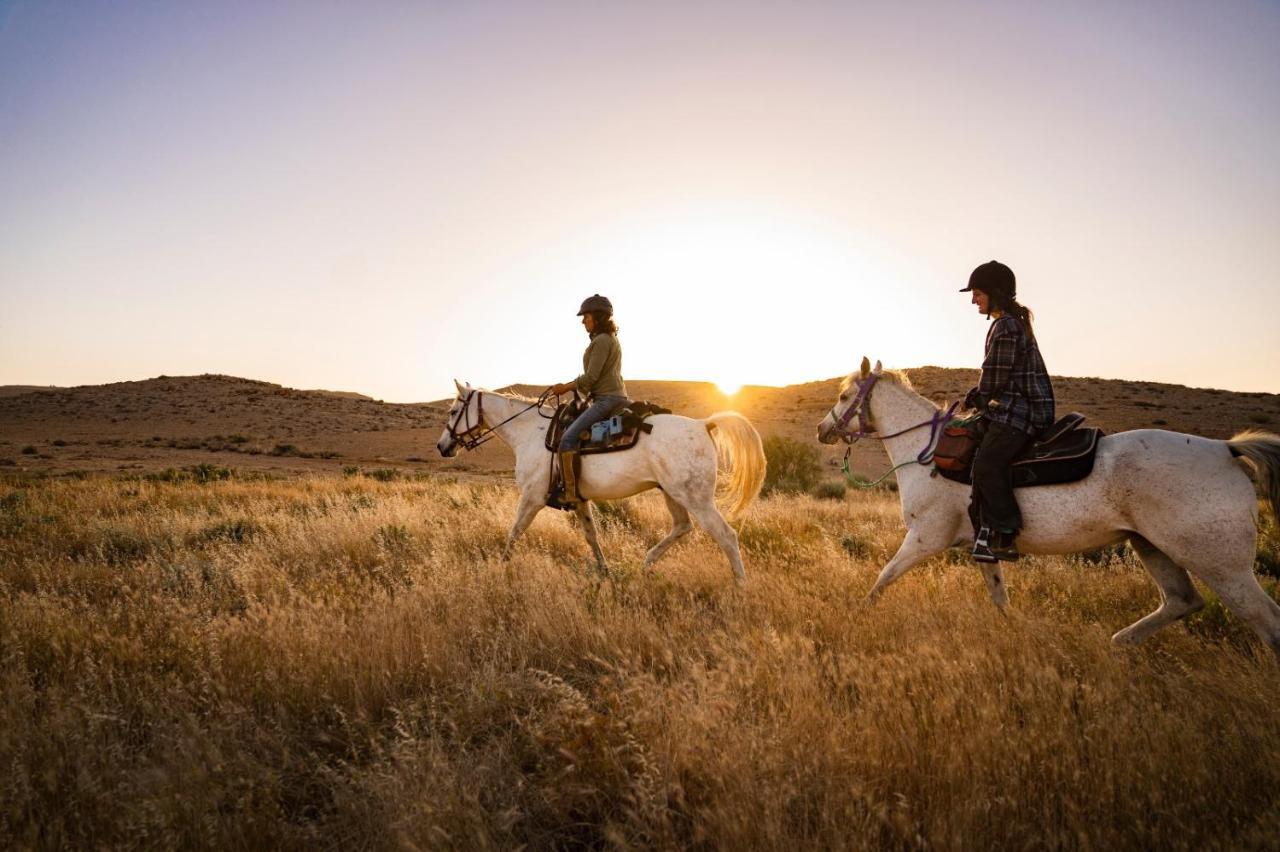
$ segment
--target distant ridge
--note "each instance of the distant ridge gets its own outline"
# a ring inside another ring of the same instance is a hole
[[[56,473],[77,470],[137,470],[208,462],[240,468],[337,472],[347,467],[405,466],[441,472],[509,470],[513,457],[500,440],[446,461],[434,451],[452,398],[413,404],[387,403],[356,392],[293,389],[274,383],[219,374],[201,374],[72,387],[0,386],[0,471],[16,469]],[[1059,412],[1079,411],[1108,432],[1157,427],[1222,439],[1247,428],[1280,431],[1280,395],[1191,388],[1154,382],[1054,377]],[[718,410],[735,409],[748,416],[764,436],[781,435],[813,446],[829,462],[837,465],[846,448],[816,445],[815,427],[835,400],[840,376],[783,387],[746,386],[729,398],[709,382],[628,379],[631,397],[651,400],[687,416],[704,417]],[[905,370],[917,390],[937,403],[958,399],[977,379],[978,371],[927,366]],[[853,448],[853,467],[860,472],[883,472],[885,455],[874,441],[863,441]],[[499,388],[534,398],[547,386],[518,383]]]

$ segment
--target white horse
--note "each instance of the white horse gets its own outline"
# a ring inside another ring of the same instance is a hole
[[[1019,488],[1016,495],[1025,523],[1017,542],[1022,553],[1067,554],[1128,541],[1161,590],[1160,608],[1115,634],[1113,642],[1137,644],[1163,627],[1204,607],[1188,573],[1201,579],[1280,656],[1280,607],[1259,585],[1253,571],[1256,549],[1258,505],[1255,490],[1240,457],[1254,464],[1274,510],[1280,513],[1280,436],[1247,431],[1226,442],[1162,430],[1142,429],[1105,436],[1099,442],[1092,475],[1076,483]],[[942,417],[937,406],[914,391],[904,375],[873,369],[865,358],[860,369],[843,382],[837,402],[818,426],[818,439],[827,444],[856,436],[847,427],[853,417],[863,418],[860,432],[886,436],[883,442],[894,465],[905,464],[896,474],[907,534],[897,552],[881,571],[868,597],[872,600],[913,565],[950,547],[972,545],[974,535],[968,514],[969,486],[931,475],[931,465],[912,463],[937,440],[929,425]],[[981,566],[993,601],[1002,608],[1009,602],[999,563]]]
[[[582,456],[578,489],[582,500],[576,510],[588,542],[602,571],[608,567],[597,539],[590,500],[619,500],[655,487],[661,490],[673,520],[672,531],[645,554],[645,567],[653,565],[674,542],[691,530],[690,515],[715,539],[728,559],[738,583],[746,580],[736,533],[716,506],[718,461],[726,467],[730,476],[723,486],[731,519],[739,516],[759,494],[765,475],[766,462],[760,437],[748,419],[735,412],[722,412],[701,420],[670,414],[649,416],[652,432],[642,436],[636,446],[628,450]],[[458,390],[437,448],[443,457],[455,456],[459,445],[469,450],[494,434],[516,452],[515,475],[521,497],[502,557],[508,559],[514,544],[544,506],[549,487],[551,456],[544,443],[550,419],[536,400],[479,389],[455,382]]]

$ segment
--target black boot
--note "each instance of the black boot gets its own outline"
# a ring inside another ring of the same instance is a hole
[[[980,528],[976,536],[972,551],[972,555],[976,562],[983,563],[996,563],[998,558],[991,548],[990,543],[992,532],[989,528],[984,526]]]
[[[1009,531],[998,531],[992,530],[988,538],[988,548],[991,554],[999,561],[1017,561],[1020,557],[1015,541],[1017,533]]]

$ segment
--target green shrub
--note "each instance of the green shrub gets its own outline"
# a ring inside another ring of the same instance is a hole
[[[762,441],[768,467],[762,493],[767,495],[775,491],[792,492],[805,492],[813,488],[820,481],[821,467],[818,451],[812,445],[781,436],[771,436]]]
[[[1259,511],[1259,533],[1257,545],[1256,568],[1257,572],[1263,575],[1275,578],[1280,578],[1280,526],[1269,512]]]
[[[28,455],[35,455],[38,451],[36,447],[31,445],[29,445],[22,448],[21,453]]]
[[[193,480],[200,483],[226,480],[235,476],[235,471],[230,468],[207,463],[203,463],[187,468]]]
[[[301,454],[298,448],[294,444],[282,443],[278,443],[269,453],[275,456],[297,456]]]
[[[847,491],[847,486],[843,481],[837,480],[828,480],[820,483],[814,488],[812,492],[813,496],[820,499],[841,500],[845,498]]]

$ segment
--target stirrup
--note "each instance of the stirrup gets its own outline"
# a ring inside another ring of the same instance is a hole
[[[993,564],[999,561],[995,552],[991,548],[989,543],[991,532],[988,527],[982,527],[976,536],[971,554],[975,561],[984,564]]]
[[[1015,542],[1017,533],[1009,533],[998,531],[991,531],[988,541],[988,549],[997,560],[1011,562],[1018,561],[1021,555],[1017,549]]]

